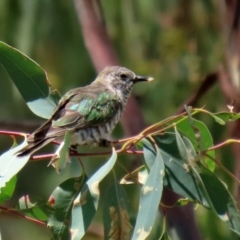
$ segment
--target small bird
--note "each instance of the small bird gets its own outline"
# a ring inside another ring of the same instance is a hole
[[[31,155],[44,146],[54,140],[62,140],[67,130],[70,134],[70,145],[73,146],[91,144],[96,144],[100,146],[105,146],[109,144],[108,137],[120,119],[132,90],[134,84],[143,81],[152,81],[153,77],[145,77],[136,75],[135,73],[126,68],[117,66],[109,66],[104,69],[90,85],[73,89],[68,92],[61,98],[57,107],[50,119],[41,126],[27,138],[28,145],[22,149],[17,154],[18,156]]]

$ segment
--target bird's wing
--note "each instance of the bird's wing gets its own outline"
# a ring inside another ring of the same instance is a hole
[[[46,138],[55,138],[64,135],[66,130],[73,131],[74,129],[78,129],[86,127],[96,126],[106,122],[113,118],[121,108],[122,106],[120,103],[106,87],[101,85],[94,86],[78,88],[71,90],[63,96],[60,100],[58,105],[51,118],[40,127],[33,133],[28,137],[28,141],[31,142],[37,141]]]
[[[95,88],[93,92],[91,88],[91,92],[87,90],[79,92],[66,100],[68,101],[62,109],[58,113],[58,117],[60,113],[60,117],[53,118],[52,127],[55,128],[63,128],[71,130],[94,126],[107,122],[113,118],[117,113],[120,110],[121,106],[120,102],[116,98],[112,97],[112,95],[106,88],[103,92],[101,89],[96,89]]]

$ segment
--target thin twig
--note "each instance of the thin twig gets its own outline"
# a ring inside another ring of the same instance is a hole
[[[86,157],[99,156],[111,155],[113,153],[110,151],[107,151],[105,152],[86,153],[81,153],[75,152],[77,153],[71,153],[70,156],[82,157]],[[43,160],[50,159],[55,155],[53,154],[44,154],[40,155],[36,155],[31,157],[31,160],[35,161],[39,161]],[[137,155],[142,155],[143,153],[143,151],[137,150],[127,150],[124,152],[123,153],[122,149],[119,149],[115,151],[119,154]]]
[[[0,210],[10,214],[16,216],[26,219],[41,225],[45,225],[45,223],[41,221],[35,219],[22,214],[15,210],[10,209],[2,206],[0,206]]]

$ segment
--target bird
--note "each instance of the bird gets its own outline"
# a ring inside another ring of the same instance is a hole
[[[55,140],[62,140],[68,130],[70,136],[70,146],[89,145],[108,146],[110,142],[108,139],[110,134],[120,119],[130,96],[134,85],[139,82],[149,82],[154,79],[151,77],[137,75],[132,71],[124,67],[118,66],[109,66],[99,73],[95,80],[90,85],[73,89],[69,91],[60,99],[58,104],[51,117],[27,138],[27,145],[16,154],[20,157],[27,155],[31,155],[49,143]]]

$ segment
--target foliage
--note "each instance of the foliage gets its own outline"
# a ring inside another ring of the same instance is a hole
[[[158,209],[162,217],[162,233],[153,237],[156,238],[169,239],[165,223],[164,211],[168,208],[177,207],[191,203],[200,205],[210,210],[236,234],[240,236],[240,215],[235,202],[226,185],[215,172],[215,164],[220,165],[215,156],[215,150],[228,144],[239,140],[229,139],[216,146],[206,125],[202,121],[195,119],[199,114],[209,116],[215,120],[217,124],[223,124],[238,119],[240,115],[233,112],[212,113],[202,108],[194,109],[186,106],[186,111],[181,114],[168,118],[148,127],[136,136],[118,141],[123,145],[117,150],[113,147],[111,151],[86,154],[94,157],[108,155],[109,160],[100,167],[92,176],[88,176],[81,159],[86,155],[74,151],[70,151],[70,157],[78,157],[81,167],[81,175],[77,177],[71,177],[57,186],[48,199],[38,201],[33,205],[26,196],[27,201],[19,200],[19,206],[14,209],[0,207],[4,212],[14,213],[31,221],[36,221],[49,227],[52,234],[52,239],[69,239],[71,234],[72,239],[79,239],[84,236],[98,208],[99,199],[102,193],[99,183],[108,175],[111,179],[107,187],[103,210],[103,216],[105,239],[144,239],[148,237],[153,227]],[[44,117],[48,116],[53,103],[52,99],[53,93],[49,88],[45,72],[34,62],[15,49],[1,42],[0,47],[0,62],[9,74],[31,110],[36,114]],[[1,189],[0,196],[1,203],[12,197],[18,173],[29,160],[40,159],[45,160],[51,158],[54,154],[34,156],[19,157],[14,153],[23,146],[21,144],[3,153],[0,158],[0,166],[1,172],[0,185]],[[121,154],[135,154],[143,156],[142,167],[136,169],[121,179],[115,174],[116,160],[121,161]],[[124,185],[131,183],[141,187],[139,198],[139,206],[137,214],[131,209],[131,199],[124,189]],[[171,206],[161,204],[162,192],[165,187],[183,196],[180,200]],[[64,145],[59,153],[59,162],[53,164],[57,171],[65,171],[69,166],[65,164],[68,160],[68,148]],[[26,134],[0,131],[0,133],[19,136],[26,136]],[[39,108],[39,100],[43,103],[47,107]],[[69,143],[67,133],[65,139],[65,144]],[[138,150],[132,150],[131,146],[138,146]],[[228,172],[221,164],[221,169]],[[29,106],[29,99],[33,100]],[[22,144],[26,144],[25,140]]]

